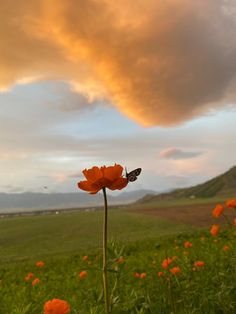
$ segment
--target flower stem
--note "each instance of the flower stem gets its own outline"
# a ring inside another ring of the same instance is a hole
[[[108,286],[107,267],[107,211],[108,207],[107,202],[106,188],[104,186],[103,190],[104,202],[104,212],[103,231],[103,288],[104,292],[105,310],[105,314],[109,314],[109,303]]]

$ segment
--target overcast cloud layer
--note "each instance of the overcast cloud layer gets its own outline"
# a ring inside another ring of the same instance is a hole
[[[0,0],[0,86],[3,91],[16,83],[25,83],[34,80],[50,79],[67,81],[71,84],[71,88],[86,97],[88,102],[106,99],[129,117],[143,125],[159,125],[164,126],[175,125],[207,113],[213,108],[217,108],[236,102],[236,2],[228,0],[201,0],[197,1],[181,0],[168,0],[164,1],[144,0],[135,1],[127,0],[114,1],[110,0],[69,0],[65,1],[51,0],[18,1],[8,0]],[[76,109],[69,105],[68,110]],[[62,110],[67,111],[67,105]]]

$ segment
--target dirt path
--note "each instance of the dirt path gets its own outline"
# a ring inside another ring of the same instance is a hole
[[[138,208],[130,208],[130,212],[136,212],[142,214],[151,215],[157,217],[162,218],[181,223],[188,224],[199,227],[205,227],[209,226],[213,224],[221,224],[227,222],[223,217],[215,218],[212,215],[212,209],[216,206],[215,202],[214,204],[208,204],[186,205],[166,207],[157,206],[154,208],[145,208],[143,205]],[[225,209],[225,213],[231,222],[236,217],[235,212],[231,209]]]

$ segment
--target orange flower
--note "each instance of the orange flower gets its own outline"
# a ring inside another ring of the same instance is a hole
[[[140,274],[140,278],[143,279],[145,279],[147,274],[145,273],[147,272],[144,272]]]
[[[217,225],[212,225],[211,229],[210,230],[210,234],[211,232],[212,236],[216,236],[219,232],[220,227]]]
[[[47,301],[44,305],[44,313],[42,314],[68,314],[70,311],[70,306],[66,301],[58,299],[52,299],[54,300]]]
[[[217,204],[215,208],[213,209],[212,214],[213,216],[217,218],[223,213],[224,209],[224,208],[221,204]]]
[[[28,273],[26,277],[25,276],[24,280],[27,281],[31,280],[34,276],[35,275],[31,272],[29,273]]]
[[[122,264],[126,261],[125,260],[123,257],[121,257],[117,259],[117,263]]]
[[[186,248],[188,248],[192,247],[192,243],[188,241],[187,240],[184,244],[185,249]]]
[[[162,267],[165,269],[168,268],[168,267],[171,263],[172,262],[172,258],[168,258],[164,259],[162,263]]]
[[[157,273],[158,277],[160,277],[164,276],[164,272],[161,271]]]
[[[201,267],[205,266],[205,262],[201,261],[196,261],[195,263],[194,261],[194,266],[197,267]]]
[[[88,261],[89,257],[87,256],[83,256],[83,261]]]
[[[39,278],[35,278],[32,282],[32,286],[34,286],[38,284],[39,284],[40,281]]]
[[[172,268],[171,267],[170,272],[175,275],[176,274],[181,272],[181,271],[180,267],[176,266]]]
[[[230,199],[232,200],[228,200],[226,203],[226,206],[229,208],[236,208],[236,199]]]
[[[223,248],[224,251],[229,251],[230,249],[231,248],[227,245],[226,244]]]
[[[91,194],[95,194],[99,191],[104,188],[107,188],[111,190],[120,190],[124,188],[128,183],[128,182],[127,178],[123,178],[122,174],[123,170],[122,166],[118,164],[113,165],[115,166],[111,166],[107,167],[105,166],[98,168],[100,167],[92,167],[92,168],[87,170],[87,169],[83,170],[84,177],[88,180],[84,181],[78,182],[78,186],[79,188],[88,192]]]
[[[140,278],[140,274],[137,272],[135,272],[134,275],[135,278]]]
[[[88,274],[87,271],[81,271],[79,274],[80,279],[84,279],[87,275]]]
[[[40,268],[44,267],[45,265],[46,264],[42,261],[38,261],[37,263],[36,261],[36,266]]]

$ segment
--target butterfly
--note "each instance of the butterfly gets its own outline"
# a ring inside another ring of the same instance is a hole
[[[141,172],[142,169],[140,168],[138,168],[128,173],[126,169],[126,177],[128,181],[129,182],[133,182],[137,180],[137,176],[139,176]]]

